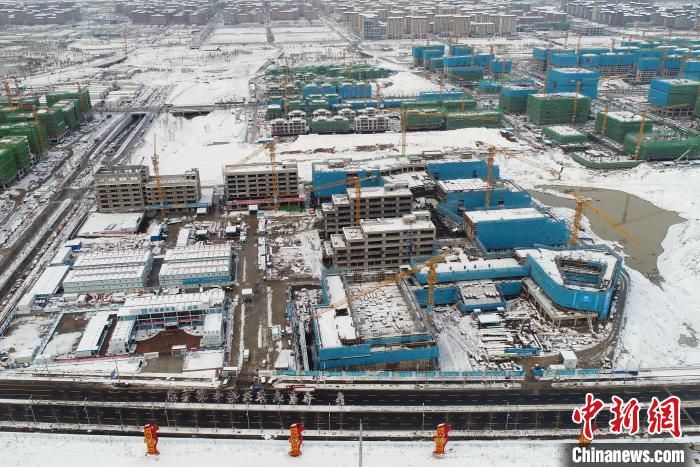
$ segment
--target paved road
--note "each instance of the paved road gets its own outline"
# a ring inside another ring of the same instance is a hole
[[[594,390],[583,388],[512,389],[501,390],[475,389],[413,390],[342,390],[346,405],[405,405],[409,406],[434,405],[528,405],[581,404],[588,390],[609,403],[612,394],[627,399],[634,396],[643,402],[649,401],[653,395],[663,400],[671,393],[687,401],[700,400],[700,387],[691,385],[685,386],[630,386],[599,390]],[[37,399],[87,401],[164,402],[168,397],[168,390],[164,388],[118,387],[102,387],[92,384],[35,381],[29,382],[18,382],[0,381],[0,399],[26,399],[30,398]],[[338,391],[318,389],[313,393],[313,404],[327,405],[336,403]],[[265,388],[266,399],[271,402],[275,394],[275,389]],[[215,400],[215,391],[205,391],[206,401],[211,402]],[[240,397],[249,387],[241,384],[236,391]],[[176,394],[180,399],[182,391],[178,390]],[[232,388],[223,389],[224,395]]]

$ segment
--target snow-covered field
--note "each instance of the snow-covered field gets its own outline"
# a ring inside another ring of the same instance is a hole
[[[179,174],[191,168],[199,168],[202,184],[222,184],[222,165],[235,163],[255,150],[256,146],[245,143],[246,119],[244,114],[233,111],[223,110],[189,119],[162,114],[156,118],[144,137],[143,141],[131,156],[131,164],[147,164],[152,169],[151,158],[153,151],[154,134],[156,136],[157,152],[160,160],[161,174]]]
[[[427,91],[439,91],[440,87],[438,83],[435,83],[428,79],[410,72],[405,71],[401,71],[388,77],[377,80],[381,88],[383,97],[402,97],[417,96],[420,92]],[[376,95],[376,84],[373,91]],[[446,89],[449,90],[451,86],[447,86]]]
[[[288,457],[289,442],[279,440],[229,440],[215,439],[161,438],[158,447],[161,454],[155,457],[145,455],[145,446],[142,437],[58,435],[51,434],[4,433],[0,437],[3,459],[18,467],[64,465],[73,467],[114,466],[124,467],[162,465],[170,467],[189,467],[193,465],[223,466],[238,465],[260,465],[261,459],[265,459],[262,465],[285,466],[325,467],[331,465],[338,467],[358,465],[358,442],[305,441],[302,446],[302,458]],[[493,467],[514,465],[540,467],[561,465],[565,455],[563,445],[550,442],[449,442],[445,456],[441,460],[432,456],[433,442],[363,442],[363,465],[367,467],[400,465],[407,467],[439,464],[443,466],[488,465]],[[522,454],[527,449],[526,462]],[[513,447],[504,449],[504,445]]]

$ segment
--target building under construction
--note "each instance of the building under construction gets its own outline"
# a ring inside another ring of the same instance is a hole
[[[302,332],[310,331],[303,338],[310,338],[311,357],[307,357],[314,369],[402,369],[411,370],[436,368],[439,350],[429,325],[426,313],[416,302],[414,297],[402,282],[387,285],[368,293],[363,291],[373,287],[373,283],[349,284],[339,275],[327,275],[322,281],[324,303],[316,307],[309,315],[294,318],[308,321],[308,326],[299,326],[295,329]],[[300,314],[292,302],[290,310],[292,314]]]
[[[95,174],[94,183],[98,211],[106,213],[156,211],[160,210],[171,212],[192,211],[202,207],[208,207],[208,203],[202,201],[202,194],[198,169],[191,169],[180,175],[172,175],[160,176],[160,191],[157,178],[149,176],[148,167],[141,165],[127,165],[101,169]]]
[[[330,240],[324,243],[324,260],[335,267],[353,270],[393,270],[409,262],[411,258],[418,256],[433,255],[436,228],[431,219],[430,211],[416,211],[411,214],[407,214],[401,217],[378,219],[362,219],[357,227],[342,227],[342,233],[330,235]]]
[[[298,205],[304,201],[300,195],[299,188],[298,168],[296,163],[285,162],[277,164],[263,163],[228,165],[223,168],[224,186],[224,193],[227,205],[235,207],[243,207],[254,205],[261,207],[273,206],[276,196],[278,204],[289,205]]]

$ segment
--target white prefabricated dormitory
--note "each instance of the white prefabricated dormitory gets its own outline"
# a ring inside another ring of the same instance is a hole
[[[129,353],[129,349],[133,340],[133,333],[136,322],[135,320],[118,320],[112,333],[109,343],[108,352],[114,355],[121,355]]]
[[[232,282],[231,271],[231,263],[230,259],[225,259],[221,260],[217,260],[165,263],[161,268],[159,275],[159,282],[161,287],[173,287],[190,288],[209,287],[217,285],[227,285]]]
[[[132,266],[149,265],[149,270],[153,260],[152,253],[148,250],[115,250],[109,251],[79,254],[73,266],[73,270],[92,269],[100,269],[109,267],[124,266]]]
[[[150,269],[150,265],[139,265],[135,266],[122,266],[75,270],[70,271],[63,282],[64,293],[89,293],[124,292],[141,290],[145,289],[148,276]]]
[[[76,356],[80,358],[90,357],[98,355],[101,349],[109,329],[110,322],[110,317],[109,313],[99,313],[92,317],[88,323],[75,351]]]

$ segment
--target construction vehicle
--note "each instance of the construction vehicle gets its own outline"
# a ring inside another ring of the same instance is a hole
[[[452,253],[447,251],[432,257],[410,269],[405,269],[394,275],[386,279],[345,298],[322,308],[316,309],[315,316],[318,317],[326,313],[348,305],[352,302],[395,283],[420,271],[425,268],[429,268],[428,279],[428,297],[432,296],[434,305],[434,290],[436,283],[436,278],[435,265],[443,260]],[[432,274],[432,284],[430,279]],[[432,268],[433,272],[429,272]]]
[[[579,234],[581,227],[581,223],[585,208],[596,214],[600,219],[613,228],[624,237],[637,244],[639,244],[640,240],[621,226],[602,211],[591,204],[591,202],[578,192],[572,190],[571,194],[575,197],[577,201],[571,234],[569,241],[569,246],[576,246],[578,243]]]

